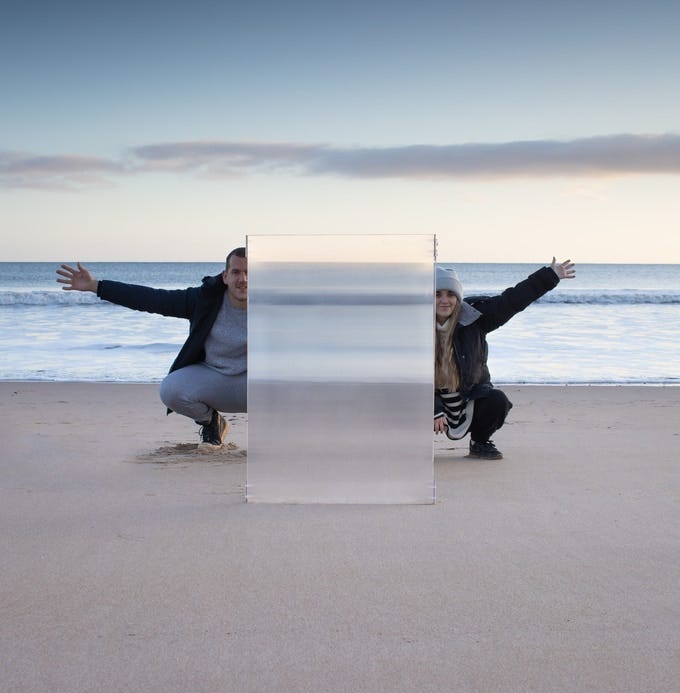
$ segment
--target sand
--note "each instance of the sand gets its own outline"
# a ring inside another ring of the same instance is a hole
[[[232,416],[229,448],[212,456],[196,452],[196,426],[176,415],[166,417],[154,385],[0,383],[0,544],[0,691],[678,691],[680,667],[680,387],[505,387],[516,407],[495,440],[506,459],[494,462],[465,459],[467,441],[438,440],[434,446],[438,503],[420,506],[269,505],[244,503],[247,440],[245,415]]]

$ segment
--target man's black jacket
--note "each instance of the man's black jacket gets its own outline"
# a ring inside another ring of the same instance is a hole
[[[204,360],[205,354],[204,344],[221,306],[226,288],[221,275],[205,277],[201,286],[175,290],[159,289],[107,280],[101,280],[98,285],[97,294],[101,299],[136,310],[168,316],[188,319],[190,323],[189,335],[170,368],[170,372]]]

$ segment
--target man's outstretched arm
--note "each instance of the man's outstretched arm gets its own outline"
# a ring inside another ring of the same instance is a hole
[[[98,281],[79,261],[76,268],[63,264],[56,271],[59,276],[56,281],[64,285],[63,290],[87,291],[96,293],[100,299],[131,309],[168,316],[188,319],[192,317],[195,300],[198,289],[157,289],[150,287],[108,280]]]

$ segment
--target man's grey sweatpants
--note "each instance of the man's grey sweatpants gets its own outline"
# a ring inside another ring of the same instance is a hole
[[[199,362],[174,371],[166,376],[160,386],[160,398],[169,409],[188,417],[199,423],[209,423],[213,409],[222,412],[247,412],[247,374],[225,375]]]

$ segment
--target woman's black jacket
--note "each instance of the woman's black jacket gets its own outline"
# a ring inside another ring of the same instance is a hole
[[[463,311],[461,318],[466,313],[470,316],[457,324],[453,334],[453,351],[460,379],[460,392],[467,399],[476,399],[484,396],[492,387],[487,361],[488,355],[488,346],[486,334],[500,327],[539,298],[559,284],[559,279],[552,267],[543,267],[518,284],[503,291],[500,295],[489,297],[472,297],[464,301],[477,311],[476,317],[473,311]]]

